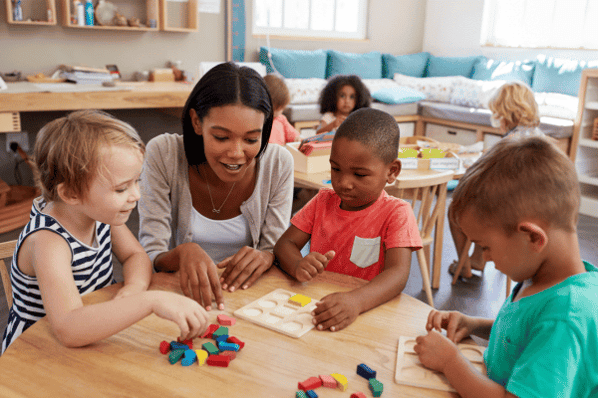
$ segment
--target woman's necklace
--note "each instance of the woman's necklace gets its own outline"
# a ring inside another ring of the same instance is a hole
[[[211,193],[210,186],[208,182],[207,178],[200,170],[198,165],[195,165],[196,171],[204,177],[205,179],[209,195],[213,209],[211,210],[215,213],[219,214],[224,205],[232,192],[236,183],[236,180],[233,184],[229,192],[224,200],[221,205],[220,208],[216,209],[213,200]]]

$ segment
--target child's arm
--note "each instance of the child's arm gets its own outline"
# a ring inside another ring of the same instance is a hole
[[[338,331],[350,325],[360,314],[384,303],[396,296],[403,290],[407,282],[410,270],[412,250],[408,248],[392,248],[385,251],[385,270],[375,277],[368,284],[349,292],[333,293],[322,298],[312,313],[314,317],[314,322],[319,330],[325,330]]]
[[[471,317],[456,311],[442,311],[432,310],[429,314],[426,326],[427,331],[434,329],[440,332],[443,328],[447,330],[447,338],[453,342],[458,343],[464,338],[472,334],[488,340],[494,321],[490,319],[478,317]]]
[[[121,298],[147,290],[151,280],[152,271],[151,262],[147,254],[126,225],[111,227],[112,248],[113,252],[123,267],[124,285],[114,298]]]
[[[74,280],[71,268],[72,255],[69,247],[63,238],[50,231],[39,231],[26,239],[21,250],[31,252],[29,257],[39,284],[44,306],[51,328],[59,341],[65,346],[74,347],[83,346],[103,339],[121,331],[152,313],[178,324],[183,339],[194,338],[204,330],[207,324],[207,313],[199,304],[188,298],[174,293],[158,291],[146,291],[119,299],[91,305],[84,306]]]
[[[320,134],[328,132],[337,129],[344,120],[346,118],[343,116],[337,116],[339,117],[335,117],[335,119],[328,123],[324,118],[320,120],[320,125],[317,130],[315,134]]]
[[[285,135],[285,141],[288,142],[294,142],[301,141],[301,137],[299,131],[296,130],[294,126],[290,123],[286,117],[285,116],[283,120],[283,124]]]
[[[441,372],[445,375],[449,382],[463,398],[476,397],[486,397],[490,398],[499,397],[505,397],[512,398],[517,396],[510,393],[503,387],[477,371],[465,357],[461,354],[456,345],[435,330],[431,330],[426,336],[417,336],[416,343],[414,349],[423,365],[433,370]]]

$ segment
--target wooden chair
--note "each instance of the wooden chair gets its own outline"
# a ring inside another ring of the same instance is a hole
[[[426,293],[429,305],[434,306],[431,288],[438,289],[440,282],[440,274],[445,213],[448,181],[453,179],[453,171],[440,171],[430,170],[424,173],[418,173],[412,178],[404,178],[385,188],[389,194],[410,201],[418,222],[423,248],[417,251],[417,256],[423,280],[423,287]],[[430,276],[429,268],[430,260],[430,246],[434,243],[433,253],[432,282]]]
[[[9,268],[12,260],[10,260],[6,264],[4,259],[10,259],[12,258],[16,245],[17,241],[18,240],[8,241],[9,242],[0,243],[0,274],[9,309],[12,305],[12,288],[10,280],[10,273]]]

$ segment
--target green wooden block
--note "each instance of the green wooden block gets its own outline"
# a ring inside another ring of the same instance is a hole
[[[296,398],[308,398],[308,397],[304,391],[302,390],[300,390],[296,392]]]
[[[182,349],[175,349],[169,353],[169,362],[172,364],[174,364],[179,361],[179,360],[183,355],[186,350]]]
[[[383,383],[374,378],[370,378],[372,379],[369,379],[369,384],[370,390],[371,390],[374,397],[380,397],[383,391]]]
[[[229,333],[229,331],[227,327],[221,326],[213,333],[212,338],[216,340],[217,338],[221,336],[228,335]]]
[[[202,345],[202,348],[207,351],[210,355],[216,355],[219,353],[219,349],[212,343],[211,342],[207,342]]]

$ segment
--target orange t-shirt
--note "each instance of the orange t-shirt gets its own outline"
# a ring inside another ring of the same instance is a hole
[[[284,145],[289,142],[297,141],[300,137],[299,132],[291,125],[285,115],[280,115],[272,120],[273,121],[269,143],[273,143],[277,144]]]
[[[327,266],[327,270],[368,280],[372,279],[384,270],[385,250],[397,247],[406,247],[417,250],[423,246],[414,214],[409,203],[389,195],[384,190],[376,201],[366,209],[358,211],[347,211],[340,209],[341,198],[331,189],[323,189],[290,220],[294,226],[311,235],[310,250],[324,254],[332,249],[337,253]]]

